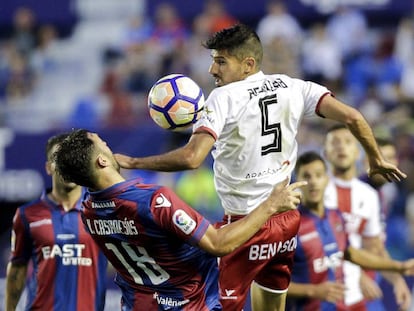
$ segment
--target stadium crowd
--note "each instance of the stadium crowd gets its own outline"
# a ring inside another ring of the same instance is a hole
[[[147,14],[145,1],[128,1],[121,5],[116,1],[106,1],[107,6],[95,11],[86,2],[77,6],[79,18],[71,33],[62,35],[55,24],[39,24],[35,12],[28,7],[18,7],[13,18],[12,31],[0,39],[0,127],[9,127],[18,132],[28,133],[84,127],[93,130],[112,128],[133,128],[152,122],[147,113],[146,96],[151,86],[159,77],[171,73],[189,74],[202,88],[207,96],[213,88],[213,79],[206,73],[211,61],[210,53],[199,44],[216,31],[242,21],[226,8],[225,1],[206,0],[202,11],[191,20],[184,20],[172,1],[161,3],[152,15]],[[385,212],[386,246],[393,258],[404,259],[414,256],[414,179],[410,176],[414,168],[414,12],[409,12],[394,25],[370,25],[364,11],[352,7],[340,6],[322,20],[305,25],[300,19],[291,14],[282,1],[269,1],[265,8],[266,14],[252,24],[262,40],[264,48],[263,72],[277,72],[326,85],[336,96],[360,110],[370,123],[378,139],[386,139],[394,142],[400,169],[410,175],[407,179],[383,190],[389,204]],[[211,182],[212,174],[208,166],[195,172],[185,172],[169,175],[158,173],[144,177],[149,180],[156,179],[173,186],[180,196],[213,220],[220,219],[221,210]],[[320,123],[316,120],[304,123],[299,133],[299,152],[321,149],[329,122]],[[205,182],[204,197],[197,197],[196,192],[187,190]],[[172,145],[181,143],[183,133],[165,144]],[[364,156],[359,159],[359,174],[364,174]]]

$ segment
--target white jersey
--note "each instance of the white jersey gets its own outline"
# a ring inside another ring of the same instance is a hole
[[[381,236],[382,230],[380,211],[380,203],[377,191],[368,184],[356,178],[346,181],[332,177],[326,189],[324,201],[327,208],[338,208],[342,212],[346,225],[346,230],[349,236],[350,246],[360,249],[362,246],[362,237],[372,237]],[[351,305],[362,300],[363,296],[360,286],[361,267],[345,260],[344,265],[344,272],[346,288],[345,297],[345,305]]]
[[[224,209],[227,214],[240,215],[248,214],[269,196],[275,184],[291,176],[297,157],[297,145],[296,136],[302,117],[315,117],[318,103],[324,95],[330,93],[327,88],[312,82],[305,81],[278,74],[268,75],[258,72],[242,81],[236,82],[214,89],[206,101],[206,105],[202,117],[194,126],[193,131],[207,131],[216,138],[215,149],[213,150],[215,185]]]

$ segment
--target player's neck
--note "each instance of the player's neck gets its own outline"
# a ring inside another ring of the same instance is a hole
[[[99,178],[98,183],[97,182],[98,189],[94,189],[97,190],[102,190],[110,187],[118,183],[126,181],[125,180],[125,179],[119,172],[112,170],[107,170],[103,171]]]
[[[353,166],[346,169],[340,169],[334,168],[333,173],[334,176],[339,179],[348,181],[351,180],[357,176],[356,173],[357,172],[356,167]]]
[[[75,187],[70,189],[61,188],[57,187],[53,187],[52,191],[48,194],[49,199],[50,199],[57,204],[62,206],[65,211],[72,210],[70,209],[74,208],[77,202],[80,198],[81,197],[82,189],[79,185]]]
[[[324,206],[323,202],[315,203],[310,203],[309,202],[305,203],[305,205],[312,213],[316,215],[320,218],[322,218],[324,215]]]

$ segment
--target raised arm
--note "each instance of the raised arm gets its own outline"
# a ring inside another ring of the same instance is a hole
[[[266,200],[248,215],[237,221],[217,229],[210,225],[206,232],[199,242],[199,246],[208,252],[218,256],[223,256],[231,252],[245,242],[257,232],[262,226],[273,214],[292,209],[295,209],[300,202],[301,193],[295,190],[300,187],[305,186],[307,182],[297,182],[287,186],[287,179],[276,186],[267,200]]]
[[[5,302],[5,311],[15,311],[23,290],[25,285],[27,269],[27,265],[17,265],[10,262],[7,267],[6,281]]]
[[[132,157],[121,154],[115,154],[114,156],[122,168],[131,169],[142,169],[167,172],[178,171],[198,168],[206,158],[211,150],[216,140],[209,134],[205,132],[197,132],[192,135],[186,145],[166,153],[147,157]]]
[[[377,174],[380,174],[389,181],[400,181],[408,176],[401,171],[394,165],[385,161],[379,149],[371,128],[362,114],[354,108],[343,103],[331,95],[327,95],[322,98],[318,112],[325,117],[345,124],[362,145],[367,155],[369,163],[369,170],[368,172],[370,176]]]

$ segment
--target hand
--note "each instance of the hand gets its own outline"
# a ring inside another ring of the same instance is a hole
[[[360,284],[361,290],[362,292],[364,297],[368,300],[380,299],[383,296],[382,291],[378,284],[367,275],[363,272],[361,273]]]
[[[269,198],[274,202],[275,202],[274,207],[275,208],[274,212],[277,213],[289,210],[296,209],[300,202],[301,196],[301,192],[296,190],[299,188],[307,185],[307,181],[296,182],[288,185],[288,178],[287,178],[275,186]]]
[[[395,300],[399,308],[398,310],[401,311],[407,311],[411,305],[411,293],[403,277],[399,278],[392,284],[394,292]]]
[[[408,259],[410,260],[403,261],[402,264],[402,273],[407,276],[413,276],[414,274],[414,259]]]
[[[370,167],[368,170],[368,176],[371,177],[374,175],[379,174],[383,176],[388,182],[392,182],[394,181],[399,182],[407,177],[407,175],[401,171],[394,165],[390,163],[383,161],[384,162],[375,165],[371,164],[370,163]]]
[[[346,288],[344,284],[336,282],[324,282],[315,286],[315,291],[314,298],[321,300],[326,301],[333,303],[336,303],[343,300],[344,298],[344,293]]]
[[[128,169],[132,169],[134,168],[133,163],[133,159],[132,157],[117,153],[113,155],[114,156],[116,160],[121,167],[121,168]]]

